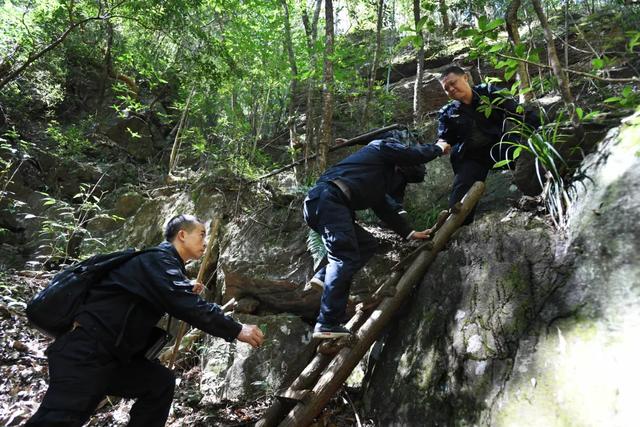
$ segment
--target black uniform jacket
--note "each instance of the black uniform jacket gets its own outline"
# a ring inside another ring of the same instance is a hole
[[[534,128],[538,125],[539,118],[532,110],[524,114],[517,113],[518,103],[513,99],[498,92],[502,89],[490,84],[481,84],[472,87],[473,94],[472,103],[468,105],[456,100],[450,102],[439,110],[437,137],[446,141],[452,146],[452,151],[459,155],[480,160],[486,159],[492,145],[499,142],[511,124],[506,119],[510,117],[525,123]],[[484,112],[476,110],[483,104],[483,98],[485,103],[492,102],[491,114],[487,117]]]
[[[192,291],[192,285],[186,276],[184,263],[171,243],[164,242],[157,247],[162,250],[148,252],[137,256],[110,272],[106,278],[92,287],[84,305],[77,317],[78,322],[83,326],[90,325],[98,331],[98,339],[121,360],[128,360],[134,355],[144,350],[153,328],[165,312],[210,334],[231,341],[236,338],[243,326],[223,313],[217,304],[207,302]]]
[[[407,146],[392,138],[381,140],[375,140],[330,168],[319,178],[318,182],[328,182],[338,179],[349,188],[350,196],[350,208],[354,210],[360,210],[369,208],[393,230],[405,239],[412,230],[402,216],[397,214],[392,206],[387,202],[385,194],[390,193],[397,167],[417,165],[429,162],[442,154],[440,147],[430,144],[420,144],[413,146]]]

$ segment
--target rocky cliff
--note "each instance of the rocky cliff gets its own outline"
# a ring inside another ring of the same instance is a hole
[[[637,425],[639,415],[635,397],[640,371],[636,362],[640,332],[640,226],[637,221],[640,205],[637,189],[640,184],[640,118],[637,113],[620,128],[611,130],[596,152],[585,159],[580,172],[581,178],[574,183],[574,203],[568,215],[569,223],[566,233],[558,233],[531,213],[502,210],[482,216],[472,225],[461,229],[425,276],[414,297],[387,334],[368,383],[365,398],[370,415],[381,425],[601,426],[606,425],[624,426]]]

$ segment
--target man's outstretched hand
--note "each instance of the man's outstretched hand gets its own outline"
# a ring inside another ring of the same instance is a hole
[[[423,240],[427,239],[431,236],[432,232],[430,228],[426,230],[422,231],[414,231],[411,235],[411,239],[414,240]]]
[[[237,337],[238,340],[249,344],[253,347],[256,348],[261,346],[264,340],[264,335],[258,326],[254,325],[249,325],[243,324],[240,332]]]
[[[451,148],[451,147],[445,140],[441,139],[440,139],[434,144],[436,145],[442,149],[443,153],[443,155],[447,155],[450,154]]]

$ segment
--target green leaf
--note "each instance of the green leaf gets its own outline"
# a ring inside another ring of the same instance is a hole
[[[488,23],[485,29],[485,31],[490,31],[499,27],[503,25],[504,25],[505,21],[503,18],[498,18]]]
[[[419,20],[416,26],[416,32],[417,32],[421,31],[424,26],[428,21],[430,16],[426,15]]]
[[[591,62],[592,66],[594,70],[599,70],[603,68],[604,66],[604,60],[600,58],[594,58]]]
[[[527,49],[527,46],[521,43],[519,43],[514,47],[514,51],[515,55],[522,58],[525,57]]]
[[[582,120],[583,118],[584,112],[582,108],[578,107],[576,109],[576,113],[579,119]]]
[[[523,148],[521,145],[514,150],[513,157],[515,159],[517,159],[520,155],[523,149]]]
[[[510,80],[514,75],[517,71],[517,68],[513,68],[505,71],[505,78],[506,80]]]
[[[488,21],[487,17],[483,15],[478,18],[478,28],[483,32],[487,30],[488,25]]]
[[[510,159],[506,159],[495,163],[493,167],[495,169],[503,167],[509,164],[512,160]]]
[[[464,29],[457,32],[457,37],[463,38],[464,37],[471,37],[478,34],[477,30],[473,29],[467,29],[469,28],[465,29]]]
[[[506,43],[497,43],[490,48],[489,53],[493,53],[501,51],[506,47]]]
[[[585,120],[589,120],[594,118],[601,113],[600,112],[600,111],[595,110],[590,112],[584,117]]]

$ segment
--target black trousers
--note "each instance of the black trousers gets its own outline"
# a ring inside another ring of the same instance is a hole
[[[175,377],[172,371],[158,363],[142,358],[134,358],[130,363],[124,364],[115,359],[95,338],[95,331],[80,327],[60,337],[47,349],[50,383],[41,406],[25,425],[31,427],[39,426],[54,427],[69,427],[82,426],[90,417],[101,400],[107,395],[111,395],[137,399],[130,412],[129,426],[164,426],[171,406],[175,384]]]
[[[503,143],[498,143],[490,147],[478,149],[466,149],[462,144],[458,144],[452,147],[450,158],[454,174],[454,179],[451,193],[449,199],[449,207],[453,206],[462,199],[467,192],[476,181],[485,181],[489,171],[497,161],[512,159],[515,148],[511,145]],[[474,219],[476,208],[474,207],[465,220],[464,224],[470,224]],[[510,167],[513,168],[513,164],[509,164]]]

